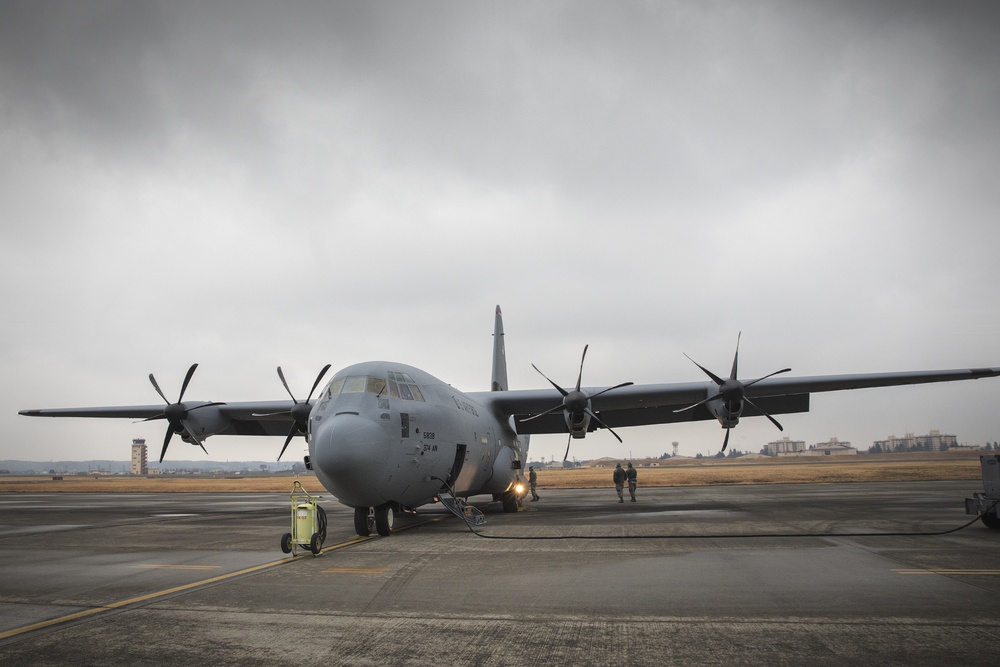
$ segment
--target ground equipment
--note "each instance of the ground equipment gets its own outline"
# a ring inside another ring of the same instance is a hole
[[[1000,529],[1000,512],[998,512],[998,504],[1000,504],[1000,455],[980,455],[984,493],[975,492],[972,497],[965,500],[967,514],[979,515],[983,524],[992,529]]]
[[[300,481],[295,480],[291,494],[291,532],[283,535],[281,539],[281,548],[283,552],[297,556],[300,549],[308,549],[314,556],[319,555],[326,537],[327,529],[327,520],[325,511],[319,504],[320,497],[310,495],[302,486]]]

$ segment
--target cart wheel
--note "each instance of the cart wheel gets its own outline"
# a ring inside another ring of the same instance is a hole
[[[379,535],[386,537],[391,535],[394,522],[394,515],[392,507],[387,504],[375,508],[375,526]]]
[[[287,554],[292,552],[292,547],[291,543],[292,537],[291,533],[285,533],[281,539],[281,549],[283,553]]]
[[[310,543],[310,551],[315,555],[319,555],[321,550],[323,541],[322,536],[318,533],[313,533]]]
[[[365,537],[370,536],[374,526],[374,519],[371,514],[369,508],[365,507],[355,508],[354,517],[355,528],[358,535]]]

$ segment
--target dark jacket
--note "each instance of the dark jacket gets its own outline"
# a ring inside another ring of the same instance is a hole
[[[614,471],[613,477],[615,485],[624,485],[626,479],[626,475],[625,470],[617,466]]]

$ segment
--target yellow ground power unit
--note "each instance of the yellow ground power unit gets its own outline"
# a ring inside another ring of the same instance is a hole
[[[284,553],[290,553],[294,556],[298,555],[299,550],[308,550],[314,555],[319,555],[326,537],[327,529],[327,520],[325,511],[319,504],[320,497],[311,495],[305,491],[300,482],[296,480],[290,495],[291,503],[291,532],[283,535],[281,539],[281,548]]]

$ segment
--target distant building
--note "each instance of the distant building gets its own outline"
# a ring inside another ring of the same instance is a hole
[[[931,430],[929,434],[915,437],[911,432],[902,437],[891,435],[885,440],[879,441],[874,441],[871,451],[888,453],[893,452],[925,451],[945,451],[958,445],[955,435],[943,435],[937,430]]]
[[[785,436],[780,440],[767,443],[760,453],[771,456],[785,455],[800,452],[806,451],[806,445],[805,441],[792,441],[789,437]]]
[[[148,475],[147,458],[147,447],[143,438],[137,438],[132,440],[131,470],[131,474],[136,475]]]
[[[851,446],[851,442],[840,442],[836,437],[832,437],[828,442],[822,443],[818,443],[810,447],[810,451],[814,451],[819,455],[829,456],[834,455],[857,455],[857,449]]]

